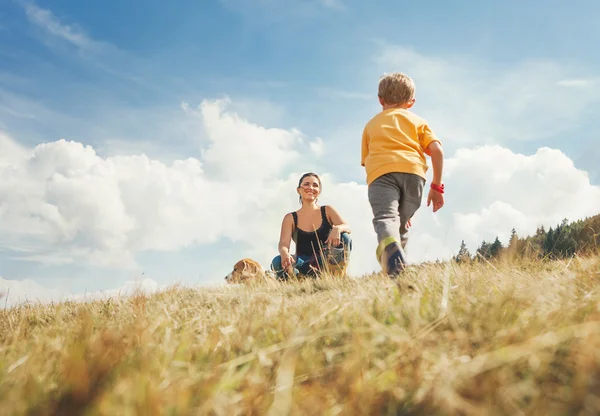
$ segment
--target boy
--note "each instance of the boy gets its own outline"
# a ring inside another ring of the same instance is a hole
[[[433,205],[433,212],[438,211],[444,204],[442,177],[443,163],[443,150],[440,141],[429,127],[426,121],[408,110],[415,104],[415,85],[411,78],[402,73],[394,73],[381,77],[377,94],[383,110],[367,123],[363,131],[361,164],[366,169],[369,201],[373,212],[373,224],[378,240],[376,254],[384,272],[395,278],[407,265],[403,249],[406,247],[409,221],[421,205],[426,176],[427,166],[425,154],[431,156],[433,171],[433,178],[427,200],[427,206]]]

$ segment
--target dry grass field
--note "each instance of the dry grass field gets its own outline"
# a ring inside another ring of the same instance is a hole
[[[252,287],[192,288],[174,287],[161,293],[90,302],[23,306],[0,311],[0,410],[6,415],[360,415],[591,415],[600,414],[600,256],[569,261],[422,265],[411,268],[399,284],[377,275],[356,279],[323,278],[318,280]]]

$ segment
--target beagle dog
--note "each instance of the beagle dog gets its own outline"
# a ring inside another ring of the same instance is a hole
[[[234,266],[232,272],[225,277],[225,281],[229,284],[242,284],[255,283],[266,280],[269,278],[263,267],[259,263],[252,259],[248,258],[245,258],[238,261]]]

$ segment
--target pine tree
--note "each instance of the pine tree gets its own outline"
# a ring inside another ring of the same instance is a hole
[[[467,262],[471,260],[471,255],[464,241],[463,239],[458,253],[455,259],[457,263],[466,262]]]
[[[476,253],[477,253],[482,257],[485,259],[489,259],[490,257],[490,244],[488,243],[484,240],[481,245],[477,250]]]
[[[564,219],[555,233],[554,255],[559,258],[571,257],[578,251],[578,243],[575,238],[578,227],[577,223],[569,224],[567,219]]]
[[[518,240],[516,229],[513,227],[511,231],[511,236],[509,242],[509,247],[514,246],[515,246]]]
[[[513,227],[506,249],[499,249],[506,258],[519,257],[537,259],[545,257],[552,258],[567,258],[577,254],[584,254],[598,253],[600,249],[600,214],[594,216],[569,223],[568,219],[564,219],[557,225],[546,229],[542,224],[538,227],[533,235],[520,239]],[[490,259],[493,255],[497,255],[498,242],[488,243],[484,240],[481,245],[476,251],[476,259]]]
[[[512,259],[516,256],[519,250],[518,248],[519,244],[519,241],[518,236],[514,227],[513,227],[511,232],[511,236],[509,242],[507,250],[506,249],[507,254],[507,258]]]
[[[555,233],[552,227],[550,227],[547,233],[543,244],[544,254],[544,255],[548,256],[553,254],[553,250],[555,242]]]
[[[490,257],[494,258],[498,258],[503,250],[503,246],[501,242],[497,236],[494,241],[491,245],[489,250],[490,252]]]

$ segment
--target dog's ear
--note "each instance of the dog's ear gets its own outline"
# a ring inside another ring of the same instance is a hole
[[[245,259],[243,260],[242,261],[242,267],[241,271],[243,272],[247,271],[250,267],[250,266],[247,260]]]
[[[234,271],[239,271],[237,272],[243,271],[244,267],[245,267],[244,262],[243,260],[239,260],[233,267]]]

